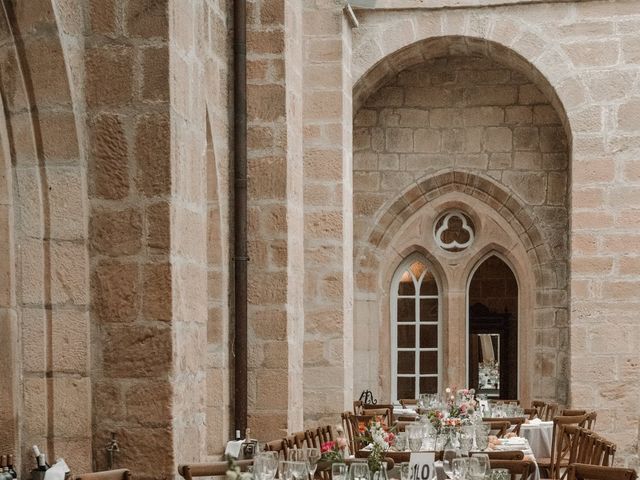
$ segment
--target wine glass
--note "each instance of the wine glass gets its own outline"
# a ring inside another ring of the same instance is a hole
[[[361,462],[356,462],[351,464],[349,476],[349,480],[369,480],[369,468],[367,463]]]
[[[332,480],[347,480],[347,468],[346,464],[342,463],[333,463],[332,466]]]
[[[476,456],[469,457],[469,466],[468,473],[471,480],[484,480],[487,472],[487,466],[488,462],[486,463],[480,459]]]
[[[466,476],[468,470],[469,462],[469,458],[454,458],[452,461],[452,476],[454,480],[463,480]]]
[[[284,461],[283,466],[284,480],[301,480],[307,472],[306,462],[294,461]]]
[[[478,460],[479,466],[479,472],[481,472],[482,476],[481,478],[485,478],[483,477],[490,473],[490,463],[489,456],[486,454],[477,454],[473,456]]]
[[[264,451],[257,454],[254,458],[254,472],[258,480],[274,480],[278,466],[278,456],[277,452],[268,451]]]
[[[317,466],[318,462],[321,458],[321,454],[319,449],[314,447],[308,447],[304,449],[308,471],[312,479],[313,479]]]

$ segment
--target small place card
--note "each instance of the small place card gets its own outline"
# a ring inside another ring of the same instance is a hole
[[[410,456],[410,475],[411,480],[430,480],[436,476],[435,468],[435,452],[412,452]]]

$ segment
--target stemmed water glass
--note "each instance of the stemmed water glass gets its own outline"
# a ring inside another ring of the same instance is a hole
[[[283,466],[283,476],[284,480],[300,480],[304,477],[307,472],[306,462],[300,461],[286,461],[282,462]]]
[[[308,447],[303,450],[305,452],[305,456],[308,472],[312,480],[317,469],[317,465],[321,457],[320,449],[313,447]]]
[[[469,471],[472,479],[484,479],[488,475],[491,470],[491,465],[489,462],[489,456],[485,453],[479,453],[470,458],[477,460],[469,464]]]
[[[349,475],[349,480],[369,480],[370,473],[367,463],[361,462],[356,462],[351,464]]]
[[[461,480],[465,479],[468,470],[469,462],[469,458],[454,458],[452,461],[452,478],[455,480]]]
[[[332,466],[332,479],[335,480],[347,480],[347,468],[346,464],[342,463],[333,463]]]
[[[278,463],[278,457],[276,452],[260,452],[254,458],[253,472],[258,480],[274,480],[277,471]]]
[[[487,455],[477,455],[469,458],[469,475],[472,480],[484,480],[490,468],[489,460]]]

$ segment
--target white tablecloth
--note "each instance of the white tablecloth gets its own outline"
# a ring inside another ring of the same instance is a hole
[[[551,455],[552,442],[553,426],[553,421],[543,422],[537,424],[521,424],[520,435],[528,440],[530,446],[534,454],[537,458],[549,458]]]
[[[523,452],[523,454],[535,463],[534,468],[534,472],[530,475],[529,480],[540,480],[540,475],[536,460],[536,454],[527,440],[524,444],[504,445],[500,446],[495,450],[508,450],[510,451],[515,450],[519,450]]]

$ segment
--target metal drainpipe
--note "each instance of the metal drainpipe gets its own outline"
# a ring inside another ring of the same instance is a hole
[[[234,155],[234,300],[235,323],[233,347],[234,359],[234,402],[235,428],[243,434],[247,426],[247,266],[248,259],[247,254],[247,143],[246,54],[246,0],[235,0],[233,6],[233,27],[234,125],[233,141]]]

